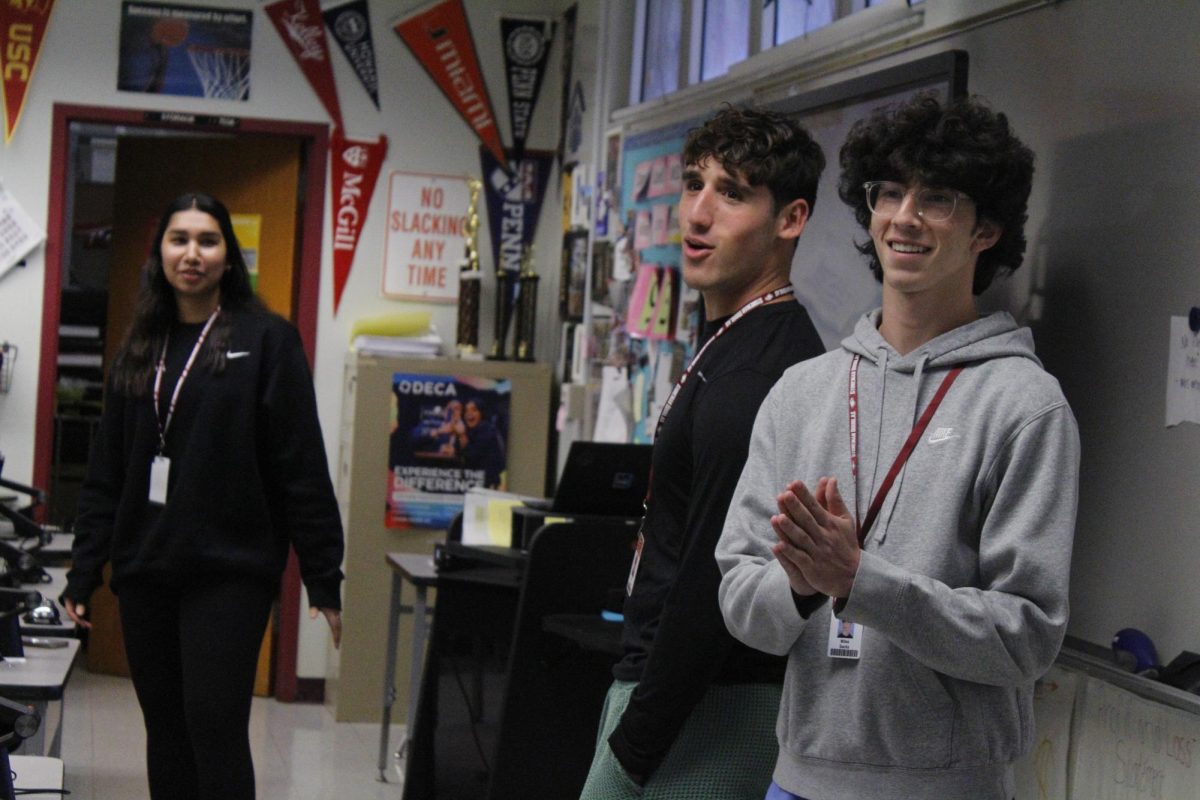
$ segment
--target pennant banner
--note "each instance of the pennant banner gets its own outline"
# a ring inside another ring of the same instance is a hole
[[[326,25],[339,45],[378,110],[379,106],[378,77],[375,52],[371,33],[367,0],[352,0],[348,2],[322,11]]]
[[[0,72],[3,76],[3,101],[5,121],[5,144],[10,141],[19,122],[53,7],[55,0],[21,0],[17,3],[10,0],[0,5]]]
[[[531,120],[541,87],[554,30],[553,22],[542,19],[510,18],[502,17],[500,21],[506,71],[512,136],[512,151],[514,161],[520,162],[525,147]]]
[[[555,154],[548,151],[527,150],[519,162],[511,154],[508,162],[513,174],[508,174],[487,148],[481,148],[482,174],[496,271],[511,270],[515,275],[520,269],[524,247],[532,243]]]
[[[268,16],[338,129],[344,129],[323,22],[318,0],[279,0],[262,7]]]
[[[332,173],[334,192],[333,232],[334,310],[335,315],[350,272],[362,228],[365,221],[378,176],[387,153],[387,137],[382,135],[376,142],[345,139],[340,129],[336,129],[331,138],[333,154]]]
[[[493,108],[479,67],[474,44],[461,0],[440,0],[396,22],[393,29],[501,166],[507,168],[507,159],[501,144]]]
[[[577,13],[577,6],[573,5],[564,12],[563,41],[563,48],[561,64],[561,72],[562,76],[559,139],[557,151],[560,161],[563,160],[571,94],[572,76]]]

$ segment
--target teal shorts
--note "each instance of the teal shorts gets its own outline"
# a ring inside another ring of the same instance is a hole
[[[770,784],[778,750],[775,728],[781,697],[781,686],[769,684],[715,685],[711,687],[690,715],[661,765],[651,776],[645,787],[638,787],[627,775],[613,754],[607,740],[619,721],[635,688],[635,683],[617,681],[609,690],[602,713],[596,753],[580,800],[763,800]]]

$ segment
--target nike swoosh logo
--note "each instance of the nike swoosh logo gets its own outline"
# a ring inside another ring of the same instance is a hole
[[[236,359],[246,357],[250,355],[250,351],[227,351],[226,358],[229,359]]]
[[[959,438],[957,434],[942,434],[940,435],[936,434],[933,436],[929,437],[927,441],[931,444],[936,444],[947,441],[952,439]]]

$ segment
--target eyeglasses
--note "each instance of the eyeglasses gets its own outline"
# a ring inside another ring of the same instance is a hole
[[[951,189],[935,187],[922,187],[914,192],[915,213],[927,221],[938,222],[947,220],[954,214],[959,197],[969,200],[967,195]],[[862,185],[866,192],[867,204],[872,213],[884,216],[891,216],[898,212],[906,195],[912,190],[903,184],[889,181],[868,181]]]

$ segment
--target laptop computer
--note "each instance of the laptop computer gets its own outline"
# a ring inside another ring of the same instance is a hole
[[[582,441],[576,441],[571,444],[561,477],[552,500],[538,504],[528,504],[555,512],[582,515],[641,517],[644,512],[643,502],[649,486],[652,446],[644,444],[609,443]]]

